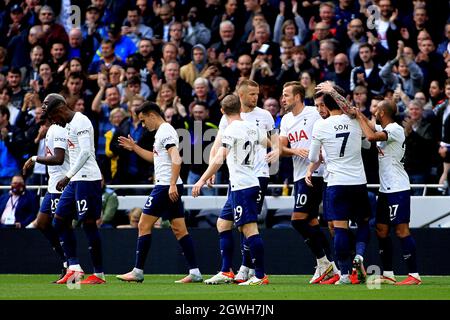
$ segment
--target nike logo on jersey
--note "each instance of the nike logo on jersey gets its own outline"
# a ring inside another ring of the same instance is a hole
[[[288,138],[290,143],[297,142],[301,141],[303,139],[307,140],[309,139],[305,131],[304,130],[300,130],[293,133],[289,133]]]

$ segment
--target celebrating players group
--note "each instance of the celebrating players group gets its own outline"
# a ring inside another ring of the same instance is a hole
[[[257,217],[261,210],[269,179],[270,164],[278,161],[279,157],[293,157],[294,203],[291,221],[293,227],[302,237],[317,261],[316,271],[309,283],[342,285],[366,283],[364,256],[369,237],[370,207],[361,150],[375,140],[378,148],[380,187],[377,203],[376,228],[383,274],[371,282],[401,285],[417,285],[421,283],[417,268],[415,242],[409,231],[410,205],[410,190],[409,179],[402,165],[405,136],[403,128],[394,121],[396,105],[388,101],[379,101],[375,115],[377,123],[369,120],[343,97],[342,89],[329,82],[318,84],[314,98],[315,106],[304,106],[305,91],[299,82],[288,82],[283,86],[282,103],[288,113],[282,118],[279,132],[274,127],[274,120],[269,112],[257,107],[259,85],[251,80],[243,80],[235,95],[228,95],[221,102],[222,117],[218,134],[210,153],[209,166],[192,189],[193,197],[199,196],[202,187],[213,184],[215,174],[226,160],[230,178],[228,197],[217,223],[222,261],[220,272],[204,281],[197,264],[193,240],[187,231],[181,197],[183,186],[180,174],[182,160],[179,153],[179,138],[175,129],[165,121],[158,104],[145,101],[136,112],[143,125],[150,131],[156,131],[153,152],[142,148],[129,136],[119,138],[120,146],[134,152],[142,158],[155,164],[155,186],[143,207],[143,213],[139,222],[135,266],[130,272],[116,277],[123,281],[140,282],[144,280],[144,265],[151,246],[153,225],[161,217],[168,220],[189,266],[189,274],[176,283],[203,282],[207,284],[237,283],[241,285],[267,285],[270,281],[264,270],[264,244],[258,230]],[[49,186],[38,215],[38,221],[46,226],[43,232],[64,263],[63,275],[55,283],[62,284],[79,281],[83,284],[104,284],[101,241],[96,222],[101,213],[101,172],[95,160],[93,127],[89,119],[81,113],[72,111],[60,94],[49,94],[43,102],[47,120],[52,124],[46,136],[46,157],[33,156],[25,163],[24,171],[37,162],[49,166]],[[74,218],[81,222],[88,239],[94,273],[85,279],[77,257],[75,234],[71,224]],[[402,281],[396,282],[392,265],[392,243],[389,232],[392,225],[401,243],[403,257],[408,269],[408,276]],[[234,225],[240,231],[242,263],[236,275],[232,270],[233,243],[232,230]],[[323,202],[323,218],[327,221],[333,241],[331,247],[319,224],[318,207]],[[349,228],[349,220],[357,226],[355,235]]]

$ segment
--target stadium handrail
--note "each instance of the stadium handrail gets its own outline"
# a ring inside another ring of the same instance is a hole
[[[155,184],[139,184],[135,185],[131,184],[129,185],[107,185],[108,188],[115,189],[150,189],[154,188]],[[422,196],[426,196],[427,189],[432,189],[445,188],[445,185],[441,184],[411,184],[411,189],[424,188]],[[47,189],[47,185],[30,185],[25,188],[32,190]],[[224,189],[228,188],[228,184],[217,184],[212,186],[212,188],[217,189]],[[284,184],[269,184],[268,187],[270,189],[277,188],[281,188],[285,186]],[[371,189],[375,188],[379,188],[380,184],[368,184],[367,187]],[[0,186],[0,190],[10,189],[9,184],[4,186]],[[185,184],[184,187],[187,188],[191,188],[195,185],[189,184]],[[288,184],[288,187],[293,188],[293,184]]]

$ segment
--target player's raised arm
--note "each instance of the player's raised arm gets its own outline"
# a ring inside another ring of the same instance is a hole
[[[139,146],[129,134],[127,138],[123,136],[118,137],[119,143],[120,146],[130,151],[134,152],[140,157],[145,160],[149,162],[153,162],[154,158],[154,156],[153,152],[145,149]]]
[[[325,93],[330,94],[339,106],[344,113],[345,114],[349,116],[354,118],[355,116],[355,108],[352,107],[349,101],[338,92],[337,91],[331,82],[327,81],[325,81],[316,86],[316,89],[315,87],[317,93]]]
[[[375,141],[385,141],[388,139],[387,132],[385,131],[377,132],[374,130],[376,129],[371,127],[371,123],[370,122],[360,110],[358,109],[356,112],[356,117],[359,123],[364,135],[368,141],[372,142]]]
[[[169,193],[169,197],[173,202],[177,201],[179,196],[177,186],[176,184],[178,179],[180,175],[182,160],[181,156],[180,156],[178,148],[174,145],[167,145],[166,148],[172,164],[171,167],[171,175]]]

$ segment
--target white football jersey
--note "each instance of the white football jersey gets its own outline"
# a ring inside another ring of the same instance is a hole
[[[281,118],[280,131],[280,136],[287,137],[291,148],[302,148],[309,149],[312,139],[312,133],[314,124],[319,120],[323,120],[315,107],[305,106],[301,113],[295,116],[290,112]],[[297,156],[293,156],[294,176],[294,182],[304,178],[307,172],[307,168],[310,163],[309,159]],[[314,175],[315,176],[322,176],[323,167],[322,169],[322,165]]]
[[[229,149],[229,152],[226,160],[229,172],[231,189],[233,191],[259,186],[259,181],[254,169],[256,161],[256,153],[257,147],[263,143],[266,137],[266,132],[258,128],[255,124],[248,121],[243,121],[235,120],[222,132],[222,145]]]
[[[75,167],[78,157],[80,156],[81,150],[79,143],[79,138],[89,137],[90,141],[90,156],[83,166],[71,179],[71,181],[96,181],[102,179],[100,170],[96,161],[94,138],[94,132],[92,124],[88,117],[79,112],[76,112],[72,120],[67,124],[66,128],[68,132],[68,137],[67,144],[69,152],[70,168]]]
[[[349,118],[347,115],[334,115],[322,121],[318,121],[314,127],[312,137],[312,144],[320,146],[321,145],[326,154],[327,172],[328,170],[328,186],[339,185],[359,185],[367,183],[361,155],[362,131],[357,120]]]
[[[378,141],[377,146],[379,150],[378,158],[379,162],[380,192],[386,193],[390,193],[408,190],[410,189],[409,177],[404,168],[402,161],[405,151],[404,143],[405,139],[404,129],[398,123],[390,123],[384,129],[380,125],[376,125],[376,131],[382,131],[386,132],[388,140],[386,141]]]
[[[175,129],[168,123],[161,124],[156,133],[153,148],[154,158],[155,180],[155,185],[170,185],[172,173],[172,162],[168,152],[168,149],[173,146],[179,147],[179,138],[177,133]],[[179,176],[176,183],[179,184],[183,183]]]
[[[54,156],[54,149],[57,148],[63,149],[65,153],[64,161],[62,165],[48,166],[47,165],[49,178],[48,185],[48,193],[62,193],[56,189],[57,183],[63,178],[70,168],[70,164],[68,151],[67,144],[67,129],[53,123],[49,128],[46,135],[45,142],[45,157]]]
[[[243,120],[248,121],[255,124],[258,128],[266,132],[266,134],[274,129],[275,127],[274,121],[272,115],[267,110],[257,107],[256,107],[250,112],[241,112],[240,115]],[[269,164],[265,161],[265,157],[267,153],[267,148],[261,145],[258,145],[256,150],[255,167],[254,167],[257,177],[269,177]],[[219,127],[222,133],[226,128],[228,124],[226,117],[222,116]]]

